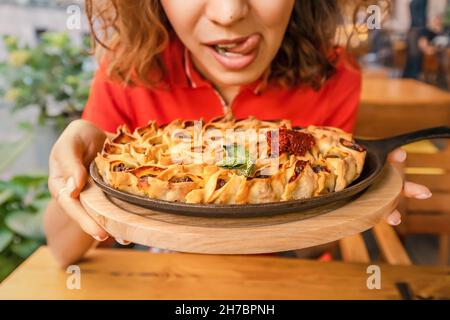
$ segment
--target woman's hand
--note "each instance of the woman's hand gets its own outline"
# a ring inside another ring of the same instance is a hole
[[[430,198],[432,194],[429,189],[425,186],[406,181],[404,184],[403,195],[408,198],[413,198],[423,200]],[[389,161],[394,162],[401,163],[405,161],[407,156],[406,152],[402,149],[395,149],[389,156]],[[394,226],[401,224],[401,216],[400,211],[396,210],[386,217],[387,223]]]
[[[95,240],[102,241],[106,240],[108,236],[107,232],[96,223],[83,208],[78,197],[87,180],[87,167],[101,148],[106,138],[106,134],[89,122],[82,120],[76,120],[69,125],[64,131],[59,138],[52,149],[49,162],[49,179],[48,183],[50,192],[54,198],[67,215],[71,217],[81,228],[86,233],[92,236]]]

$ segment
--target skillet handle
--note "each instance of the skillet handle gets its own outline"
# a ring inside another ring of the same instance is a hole
[[[384,151],[388,153],[395,149],[407,144],[418,141],[428,139],[446,138],[450,138],[450,126],[440,126],[416,131],[395,136],[383,139],[376,140],[377,145]]]

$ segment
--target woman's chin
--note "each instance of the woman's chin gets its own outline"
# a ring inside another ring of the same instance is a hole
[[[213,82],[222,86],[242,86],[254,83],[256,81],[262,77],[262,73],[249,70],[247,71],[242,71],[236,72],[224,71],[215,72],[213,73],[215,76]]]

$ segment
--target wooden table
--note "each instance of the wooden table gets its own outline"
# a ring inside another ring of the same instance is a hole
[[[27,260],[8,278],[0,286],[0,299],[399,299],[400,295],[395,285],[396,282],[407,282],[415,294],[425,297],[450,298],[450,268],[424,267],[415,266],[407,267],[381,265],[381,290],[369,290],[366,285],[368,276],[367,265],[336,262],[324,262],[273,257],[249,256],[225,256],[182,254],[154,254],[132,250],[114,249],[97,249],[92,251],[84,262],[80,263],[81,273],[81,289],[70,290],[66,288],[66,282],[69,275],[57,265],[47,247],[42,247]]]
[[[383,137],[428,127],[450,124],[450,93],[421,82],[410,79],[388,79],[376,78],[365,76],[363,79],[363,83],[361,99],[361,105],[355,130],[356,134],[364,136]]]

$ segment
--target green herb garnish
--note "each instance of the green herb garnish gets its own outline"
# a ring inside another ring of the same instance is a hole
[[[242,175],[248,177],[252,177],[255,171],[256,167],[254,163],[251,158],[249,151],[241,146],[242,145],[234,144],[232,145],[224,145],[223,147],[225,151],[226,156],[223,160],[217,163],[218,166],[224,169],[237,170],[239,175]]]

